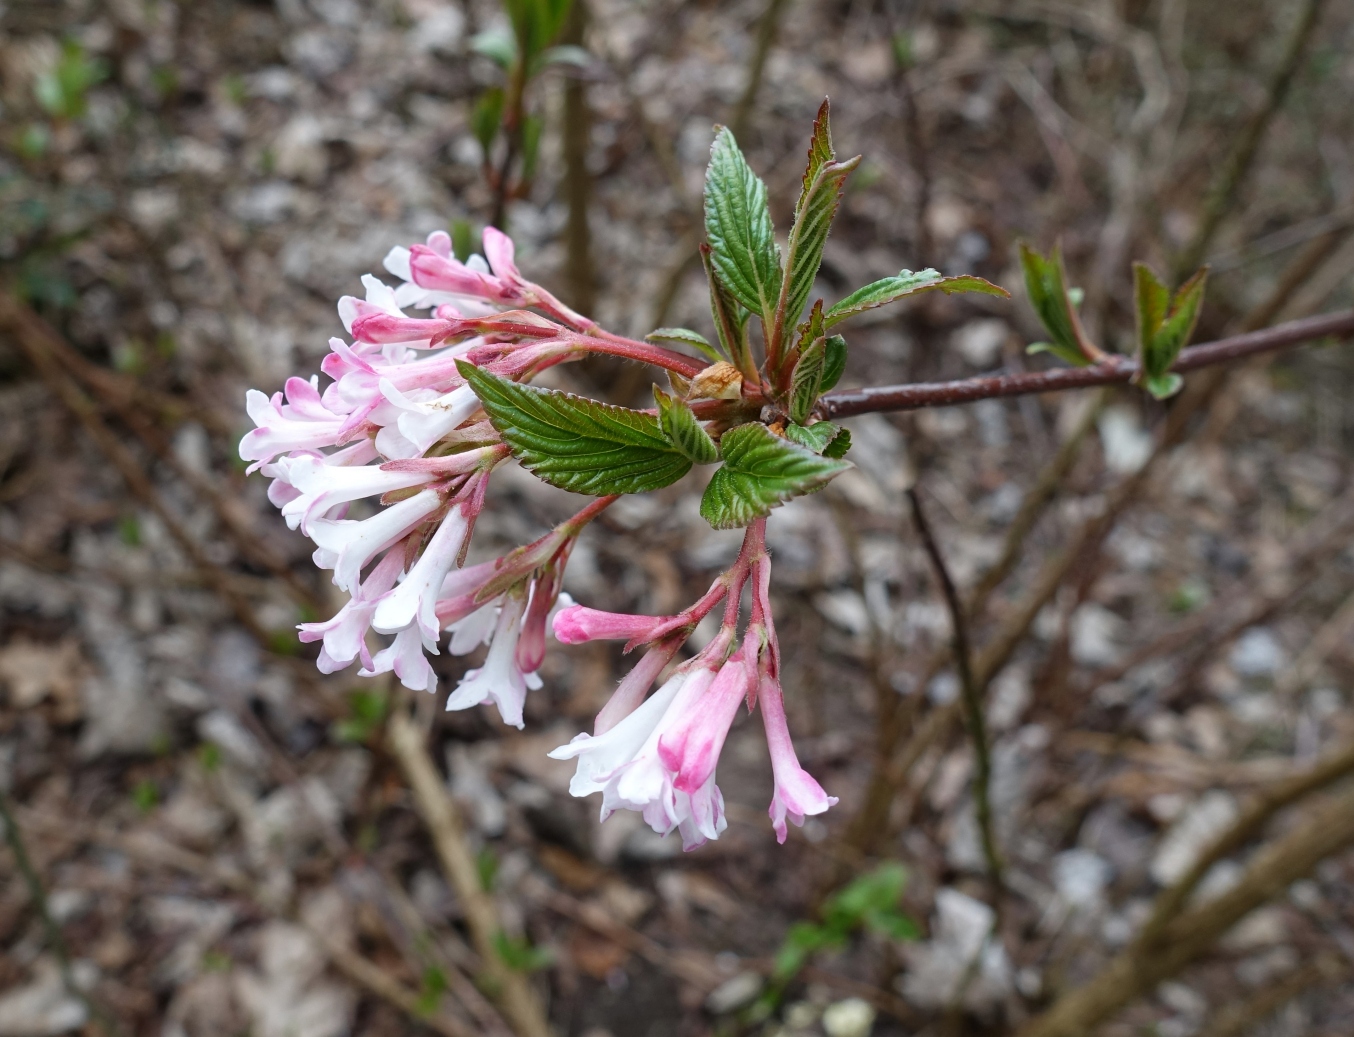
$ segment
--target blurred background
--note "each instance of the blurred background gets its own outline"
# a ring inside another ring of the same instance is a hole
[[[1093,3],[848,0],[577,0],[549,42],[565,45],[512,106],[513,60],[498,47],[509,19],[493,0],[10,0],[0,5],[0,784],[10,816],[0,862],[0,1035],[122,1032],[172,1035],[531,1034],[472,985],[483,966],[384,727],[401,698],[385,684],[318,674],[293,625],[332,613],[340,601],[237,458],[245,390],[312,373],[341,327],[334,306],[393,247],[452,226],[465,242],[492,218],[507,222],[524,272],[620,334],[711,323],[699,262],[701,179],[715,124],[731,124],[788,228],[815,110],[830,95],[838,154],[863,154],[826,251],[818,292],[829,300],[903,267],[979,274],[1011,289],[1013,299],[926,298],[855,324],[844,387],[1045,366],[1022,349],[1043,334],[1025,299],[1014,246],[1062,247],[1089,332],[1109,348],[1132,351],[1132,259],[1176,279],[1207,261],[1213,270],[1197,340],[1349,306],[1354,295],[1354,9],[1346,0],[1097,0]],[[602,825],[546,752],[585,728],[628,663],[613,645],[553,646],[519,733],[484,711],[444,714],[430,696],[415,704],[433,761],[455,800],[508,966],[533,990],[556,1033],[580,1037],[1011,1033],[1123,952],[1153,903],[1260,789],[1354,736],[1353,353],[1329,343],[1247,363],[1167,407],[1125,387],[850,420],[857,471],[775,513],[769,528],[791,726],[804,764],[841,803],[777,846],[765,813],[772,785],[759,721],[738,720],[719,771],[731,823],[721,840],[688,855],[626,813]],[[1354,1015],[1354,895],[1344,846],[1106,1022],[1106,1034],[1345,1034]],[[740,538],[703,523],[698,476],[622,502],[583,535],[564,585],[584,605],[653,614],[681,609],[733,558]],[[958,718],[947,614],[903,500],[912,470],[971,614],[993,736],[993,806],[1007,874],[999,899],[986,877],[969,795],[975,760]],[[524,543],[576,509],[579,501],[512,470],[495,480],[472,560]],[[594,361],[551,372],[551,384],[642,407],[655,371]],[[439,657],[439,700],[477,659]],[[1251,846],[1208,874],[1215,893],[1238,880]]]

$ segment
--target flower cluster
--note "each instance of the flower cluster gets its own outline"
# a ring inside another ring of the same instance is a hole
[[[688,849],[718,836],[725,826],[722,796],[714,780],[718,756],[740,701],[761,705],[777,784],[770,814],[782,842],[788,817],[797,823],[835,803],[799,766],[789,739],[779,680],[779,658],[767,595],[770,567],[761,518],[749,526],[740,558],[698,603],[674,617],[626,617],[575,607],[559,589],[570,552],[582,528],[616,498],[603,496],[536,542],[481,565],[463,566],[491,473],[513,455],[464,375],[475,368],[518,383],[555,364],[598,351],[658,364],[690,379],[706,365],[678,352],[610,335],[519,274],[509,238],[489,227],[483,235],[483,255],[457,260],[445,232],[387,254],[384,267],[402,282],[393,289],[373,276],[363,277],[366,299],[341,298],[337,310],[352,340],[333,338],[321,368],[329,383],[293,377],[272,397],[251,389],[246,401],[256,427],[241,440],[240,455],[271,481],[268,494],[288,523],[315,542],[314,560],[349,597],[332,619],[300,625],[301,640],[322,642],[317,667],[328,674],[359,662],[361,676],[392,673],[409,689],[436,691],[437,679],[427,655],[439,653],[444,633],[454,655],[489,645],[484,665],[466,673],[447,699],[447,710],[493,702],[506,722],[521,727],[527,689],[536,688],[549,625],[563,643],[613,636],[651,646],[599,715],[594,730],[552,754],[579,760],[573,794],[603,793],[603,816],[622,806],[639,811],[658,832],[680,831]],[[724,623],[718,636],[693,657],[671,666],[698,622],[726,598]],[[752,583],[752,616],[740,640],[737,633],[741,589]],[[658,690],[646,698],[650,686],[670,669]]]
[[[688,850],[716,838],[726,828],[722,795],[714,780],[719,756],[741,701],[761,708],[773,768],[774,792],[769,812],[779,842],[787,838],[787,818],[802,826],[805,816],[822,813],[837,802],[800,766],[789,736],[779,675],[780,657],[769,601],[770,560],[765,547],[765,519],[758,519],[748,527],[740,556],[701,599],[674,617],[616,615],[573,605],[556,613],[553,625],[557,639],[569,644],[604,638],[628,640],[627,648],[651,646],[598,715],[592,735],[582,734],[550,753],[553,758],[579,760],[570,790],[576,797],[602,792],[602,820],[620,807],[639,811],[654,830],[664,834],[678,829]],[[723,599],[725,608],[719,633],[696,655],[675,668],[652,697],[644,694],[702,620]],[[751,616],[738,643],[740,601],[745,584],[751,584]]]

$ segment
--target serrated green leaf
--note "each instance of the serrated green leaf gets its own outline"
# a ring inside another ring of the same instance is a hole
[[[808,320],[800,326],[800,340],[797,348],[798,356],[791,378],[789,413],[793,422],[803,424],[816,402],[821,391],[822,377],[825,363],[826,343],[822,333],[823,327],[822,303],[820,299],[815,304]]]
[[[827,392],[836,386],[844,372],[847,360],[847,345],[843,336],[836,335],[826,337],[826,347],[824,368],[821,387],[821,392]]]
[[[788,439],[776,436],[763,424],[752,422],[731,429],[724,433],[720,444],[725,463],[714,474],[702,498],[700,513],[716,529],[743,527],[791,498],[818,490],[837,474],[851,467],[850,463],[823,457]]]
[[[750,314],[737,300],[728,289],[714,266],[712,247],[703,242],[699,249],[710,290],[712,315],[721,347],[745,378],[758,379],[759,375],[756,364],[752,356],[747,330],[747,324]]]
[[[826,457],[838,459],[844,456],[851,446],[850,431],[827,420],[822,420],[807,426],[791,422],[785,426],[785,433],[787,437],[798,444]]]
[[[1056,246],[1047,258],[1022,243],[1020,247],[1020,256],[1030,303],[1051,336],[1048,350],[1074,366],[1084,366],[1098,359],[1103,353],[1085,337],[1070,291],[1066,285],[1066,278],[1060,246]]]
[[[475,52],[488,58],[506,70],[510,69],[517,59],[517,39],[502,27],[477,33],[469,42],[470,48]]]
[[[598,496],[649,491],[671,484],[688,472],[692,462],[669,443],[655,415],[619,407],[549,389],[517,384],[461,360],[456,366],[480,400],[493,425],[521,464],[547,483],[566,490]]]
[[[683,328],[659,328],[645,336],[645,340],[651,342],[673,342],[694,347],[713,363],[729,359],[723,354],[702,335],[694,330]]]
[[[801,193],[797,204],[786,252],[784,277],[780,289],[777,313],[777,329],[798,320],[806,305],[821,262],[823,249],[838,208],[845,179],[860,162],[860,156],[838,163],[831,143],[828,100],[824,100],[815,121]]]
[[[1148,267],[1140,263],[1134,265],[1137,321],[1139,372],[1135,380],[1159,399],[1178,391],[1178,378],[1167,378],[1170,368],[1191,336],[1198,317],[1206,286],[1207,268],[1201,269],[1171,297],[1169,291]]]
[[[884,278],[858,289],[828,309],[825,315],[825,326],[830,327],[858,314],[926,291],[939,290],[947,294],[974,292],[1009,297],[1007,290],[974,275],[945,277],[935,270],[929,268],[921,271],[902,270],[897,276]]]
[[[654,386],[653,391],[659,410],[659,421],[662,431],[670,443],[685,456],[697,464],[711,464],[719,459],[719,448],[706,431],[690,407],[682,400],[665,393],[658,386]]]
[[[781,279],[780,256],[768,207],[765,184],[749,168],[729,128],[720,128],[713,143],[704,188],[705,225],[714,267],[723,283],[743,307],[761,317],[769,327],[772,322],[780,291]]]

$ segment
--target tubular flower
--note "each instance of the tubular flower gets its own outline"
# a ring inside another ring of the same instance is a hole
[[[598,715],[593,735],[581,734],[549,754],[554,758],[579,760],[569,791],[577,797],[602,792],[602,820],[619,808],[636,809],[660,835],[679,830],[687,850],[717,837],[725,828],[722,794],[715,782],[718,759],[741,702],[761,703],[776,785],[769,813],[779,842],[786,840],[786,817],[798,824],[836,803],[798,763],[790,738],[778,676],[779,653],[770,613],[769,590],[770,561],[764,545],[764,519],[750,525],[738,559],[697,603],[673,617],[629,616],[574,606],[561,610],[554,619],[555,637],[567,644],[602,638],[627,639],[627,649],[643,643],[651,646]],[[722,599],[726,606],[720,634],[694,658],[678,667],[651,697],[644,695],[697,625]],[[752,584],[752,613],[740,644],[734,649],[742,589]]]
[[[561,597],[558,589],[574,537],[599,508],[591,508],[526,550],[466,569],[460,569],[491,473],[510,455],[457,366],[467,358],[513,380],[584,354],[574,330],[582,320],[519,274],[509,238],[490,227],[484,235],[484,256],[455,261],[445,232],[431,234],[426,243],[390,251],[385,266],[404,282],[394,289],[370,274],[362,278],[366,298],[342,297],[338,316],[353,341],[333,337],[321,368],[329,383],[294,376],[272,397],[251,389],[245,403],[256,427],[241,439],[240,456],[270,479],[268,494],[288,523],[315,542],[314,559],[351,598],[330,620],[300,624],[301,640],[324,642],[316,665],[326,673],[360,662],[364,676],[392,671],[408,688],[436,690],[437,678],[428,660],[449,632],[451,652],[461,655],[489,642],[486,664],[466,675],[448,701],[450,710],[493,700],[508,722],[520,725],[526,689],[537,687],[548,617]],[[410,315],[405,308],[432,310],[427,316]]]

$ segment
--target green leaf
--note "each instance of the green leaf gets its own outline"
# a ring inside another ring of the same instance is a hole
[[[452,247],[453,253],[457,260],[464,264],[475,251],[472,226],[469,221],[465,219],[459,218],[452,221],[451,226]]]
[[[1075,366],[1084,366],[1101,358],[1103,354],[1085,335],[1068,288],[1060,246],[1056,246],[1047,258],[1022,243],[1019,248],[1029,301],[1052,338],[1044,349],[1028,348],[1027,352],[1049,351]]]
[[[743,527],[791,498],[816,491],[841,472],[851,467],[849,462],[823,457],[789,439],[777,437],[765,425],[754,422],[734,427],[724,433],[720,444],[725,463],[714,474],[702,498],[700,513],[716,529]]]
[[[1088,362],[1078,348],[1060,345],[1056,343],[1040,341],[1027,345],[1025,352],[1029,355],[1034,355],[1040,353],[1050,353],[1057,356],[1073,366],[1085,366]]]
[[[830,458],[838,459],[844,456],[851,446],[851,436],[848,430],[829,421],[821,420],[809,426],[792,423],[786,424],[785,433],[787,438],[817,453]]]
[[[797,321],[805,308],[821,263],[823,249],[838,208],[845,180],[860,162],[860,155],[840,163],[836,161],[830,135],[829,104],[825,98],[815,121],[806,170],[786,251],[785,272],[778,303],[777,327]]]
[[[896,276],[881,279],[857,290],[830,308],[825,315],[825,326],[830,327],[858,314],[926,291],[939,290],[947,294],[974,292],[1009,297],[1007,290],[974,275],[944,277],[936,270],[928,268],[917,272],[904,269]]]
[[[706,431],[690,407],[683,401],[664,392],[656,384],[652,389],[659,408],[659,422],[663,433],[671,444],[694,463],[703,465],[714,463],[719,457],[719,448]]]
[[[913,941],[919,939],[921,935],[920,928],[912,918],[898,911],[889,910],[869,913],[865,919],[866,927],[891,939],[903,941]]]
[[[780,256],[767,203],[766,186],[748,166],[730,130],[720,127],[713,144],[704,189],[705,222],[714,267],[733,296],[748,310],[760,316],[769,327],[772,322],[781,286]]]
[[[1178,392],[1182,381],[1178,375],[1169,374],[1169,370],[1194,331],[1206,286],[1207,268],[1202,268],[1171,297],[1169,290],[1145,264],[1134,263],[1139,370],[1135,380],[1159,400]]]
[[[471,114],[470,124],[472,132],[481,145],[487,163],[493,143],[501,124],[504,102],[504,91],[500,88],[494,87],[485,91],[478,99]]]
[[[845,340],[840,334],[826,337],[825,350],[825,361],[821,387],[821,392],[827,392],[837,385],[845,369],[847,358],[847,345]]]
[[[673,342],[694,347],[713,363],[729,359],[702,335],[690,329],[682,328],[659,328],[645,336],[645,341],[656,342]]]
[[[793,422],[803,425],[819,396],[825,363],[826,343],[822,333],[823,329],[822,301],[818,300],[815,304],[809,318],[800,328],[799,355],[792,374],[789,407],[789,413]]]
[[[540,53],[532,62],[532,75],[548,67],[558,65],[566,65],[578,68],[586,68],[592,63],[592,56],[586,49],[580,46],[566,44],[550,47]]]
[[[849,928],[859,924],[871,915],[894,910],[906,886],[907,872],[901,864],[887,862],[872,871],[858,877],[830,897],[824,907],[824,916],[829,924],[844,925]]]
[[[494,934],[493,941],[494,947],[501,960],[512,970],[520,972],[533,972],[549,966],[554,960],[554,954],[550,949],[535,947],[524,937],[510,938],[501,931]]]
[[[517,42],[514,35],[502,28],[484,30],[473,36],[469,42],[470,48],[475,52],[490,59],[505,70],[510,69],[517,60]]]
[[[759,375],[748,340],[747,325],[750,314],[737,300],[728,289],[715,268],[713,261],[713,251],[709,244],[702,243],[699,248],[710,289],[712,315],[721,346],[745,378],[758,379]]]
[[[1183,386],[1184,382],[1182,375],[1171,372],[1160,375],[1143,377],[1140,384],[1156,399],[1164,400],[1178,393]]]
[[[803,920],[791,925],[774,959],[773,974],[776,979],[783,982],[793,978],[804,966],[815,952],[836,941],[823,927]]]
[[[523,466],[547,483],[570,491],[598,496],[654,490],[673,483],[688,472],[692,462],[669,443],[656,416],[544,388],[520,385],[460,360],[458,370],[475,391],[495,428]]]

